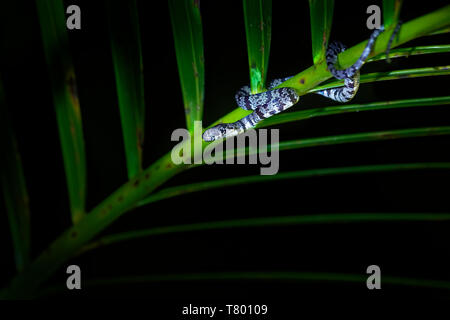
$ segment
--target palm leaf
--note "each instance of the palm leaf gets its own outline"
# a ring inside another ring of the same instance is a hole
[[[441,29],[430,33],[429,35],[431,36],[440,34],[449,33],[450,31],[450,27],[445,27]]]
[[[420,46],[408,48],[398,48],[390,51],[389,56],[391,58],[407,57],[417,55],[429,54],[438,53],[446,53],[450,52],[450,45],[436,45],[432,46]],[[368,58],[368,62],[371,62],[386,59],[386,53],[381,54],[376,56],[369,59]]]
[[[137,175],[142,169],[142,151],[144,139],[145,106],[144,97],[143,66],[142,60],[140,36],[137,9],[135,0],[131,1],[121,1],[107,2],[112,52],[115,74],[118,99],[119,104],[125,150],[128,175],[130,179]]]
[[[194,192],[199,192],[203,190],[209,190],[217,188],[228,187],[241,184],[258,183],[292,179],[318,177],[334,175],[356,174],[367,173],[380,172],[433,169],[450,169],[450,163],[408,163],[404,164],[394,164],[372,165],[331,168],[317,169],[278,173],[277,175],[268,175],[246,176],[234,178],[220,179],[166,188],[159,191],[151,195],[138,203],[139,206],[147,205],[151,203],[169,198]]]
[[[199,5],[200,1],[194,0],[181,0],[183,1],[169,0],[169,6],[171,19],[174,38],[176,55],[180,80],[183,97],[187,127],[190,131],[194,129],[194,121],[202,121],[204,96],[204,63],[203,42],[202,25]]]
[[[429,67],[410,69],[389,71],[387,72],[378,72],[367,74],[361,75],[360,82],[361,84],[379,81],[394,80],[401,80],[407,78],[413,78],[435,76],[442,76],[450,74],[450,66],[438,66],[434,67]],[[344,82],[340,80],[333,80],[322,85],[316,87],[310,92],[314,92],[326,89],[331,88],[342,86]]]
[[[383,20],[385,28],[389,28],[389,27],[397,25],[399,18],[401,9],[403,2],[403,0],[383,0]]]
[[[81,115],[77,91],[76,80],[68,43],[64,8],[61,0],[53,0],[49,1],[37,1],[37,6],[44,50],[52,86],[53,98],[61,143],[72,217],[73,222],[77,223],[85,214],[86,180],[86,169],[85,150]]]
[[[322,224],[351,223],[379,222],[394,221],[398,222],[413,221],[417,222],[430,221],[440,222],[450,220],[450,214],[440,213],[441,214],[423,213],[352,213],[348,214],[326,214],[304,215],[282,216],[258,218],[239,219],[219,221],[211,221],[198,223],[164,226],[130,231],[104,236],[82,248],[79,254],[95,249],[125,241],[135,240],[148,237],[166,235],[176,233],[183,233],[213,230],[247,228],[264,227],[280,227],[285,226],[289,227],[295,225]],[[449,169],[450,164],[446,163],[442,168]],[[396,171],[400,166],[390,168]],[[255,177],[256,180],[263,176]],[[207,190],[202,188],[196,191],[203,190]]]
[[[293,112],[276,115],[276,116],[266,119],[258,124],[259,128],[272,126],[295,121],[309,119],[317,117],[355,112],[396,109],[400,108],[419,107],[441,106],[450,104],[450,96],[446,96],[442,97],[425,98],[415,99],[408,99],[392,101],[374,102],[372,103],[360,104],[340,105],[320,108],[316,108]]]
[[[11,124],[10,118],[7,111],[2,82],[0,80],[0,149],[2,153],[0,160],[2,170],[0,176],[2,189],[8,215],[9,224],[13,242],[14,250],[14,255],[17,271],[20,273],[27,267],[30,261],[30,218],[29,199],[20,155],[18,149],[17,142]]]
[[[248,56],[250,77],[250,84],[252,93],[258,93],[264,91],[269,59],[271,36],[272,12],[272,0],[244,0],[243,4]]]
[[[96,288],[104,286],[110,287],[116,285],[131,284],[153,284],[185,282],[205,282],[209,283],[214,282],[222,282],[227,283],[231,281],[241,281],[247,284],[250,281],[255,281],[267,283],[272,282],[288,281],[290,283],[318,282],[341,283],[354,284],[359,286],[367,281],[367,275],[363,274],[312,272],[294,272],[287,270],[283,271],[271,271],[267,272],[255,271],[215,272],[193,273],[157,274],[138,276],[131,276],[100,278],[91,280],[86,283],[86,287],[91,288]],[[391,288],[398,287],[430,289],[450,290],[450,282],[416,278],[399,277],[395,276],[385,275],[383,278],[383,284]],[[51,287],[41,294],[43,296],[61,293],[61,287]]]
[[[314,147],[353,143],[376,141],[396,139],[437,136],[450,134],[450,126],[443,126],[441,127],[435,127],[415,128],[391,130],[338,135],[314,138],[282,141],[277,144],[268,146],[269,151],[275,148],[280,151]],[[226,154],[224,155],[224,159],[233,158],[236,154],[241,155],[250,155],[258,153],[262,151],[251,149],[247,147],[236,149],[234,153]],[[210,160],[206,156],[205,159]]]
[[[334,0],[309,0],[310,11],[311,33],[312,50],[313,60],[313,64],[319,63],[320,61],[325,59],[326,49],[327,51],[329,37],[330,35],[333,16],[334,6]]]

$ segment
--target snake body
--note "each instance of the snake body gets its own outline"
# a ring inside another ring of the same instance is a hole
[[[212,141],[237,135],[255,126],[259,122],[265,119],[281,112],[289,108],[298,102],[299,96],[293,88],[285,87],[276,89],[274,88],[292,77],[290,77],[272,80],[267,87],[267,91],[256,94],[251,94],[251,90],[249,86],[242,87],[236,94],[235,98],[239,107],[246,110],[253,110],[253,112],[245,117],[233,123],[222,123],[206,130],[203,134],[204,141]],[[337,61],[338,54],[345,51],[346,47],[340,42],[332,42],[327,49],[326,56],[327,65],[328,69],[333,76],[339,80],[344,79],[344,86],[340,87],[323,90],[316,93],[336,101],[344,103],[349,101],[355,96],[359,86],[360,75],[359,71],[371,52],[376,39],[385,28],[382,27],[373,31],[370,37],[367,44],[358,60],[349,68],[341,70],[336,69],[335,65]]]

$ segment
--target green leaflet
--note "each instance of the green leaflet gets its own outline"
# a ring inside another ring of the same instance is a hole
[[[389,71],[387,72],[378,72],[367,74],[361,75],[360,80],[360,84],[380,81],[395,80],[399,80],[407,78],[413,78],[433,76],[441,76],[450,74],[450,66],[437,66],[435,67],[430,67],[411,69]],[[311,92],[319,91],[325,89],[342,86],[343,84],[343,80],[333,80],[323,85],[315,87]]]
[[[429,34],[430,36],[435,35],[441,34],[448,33],[450,32],[450,27],[445,27],[445,28],[438,30]]]
[[[108,1],[107,3],[112,53],[122,128],[124,142],[128,176],[130,180],[142,170],[142,151],[144,139],[145,111],[143,69],[140,37],[137,8],[135,0],[130,1]]]
[[[271,150],[275,147],[280,151],[304,148],[352,143],[376,141],[421,137],[426,137],[444,135],[450,135],[450,126],[442,126],[440,127],[430,127],[418,128],[402,129],[382,131],[368,132],[338,135],[294,140],[282,141],[277,145],[268,145],[267,150]],[[250,155],[259,153],[261,151],[247,148],[246,147],[237,149],[232,153],[224,153],[224,159],[233,158],[236,154],[243,155]]]
[[[441,127],[431,127],[419,128],[403,129],[360,133],[339,135],[335,136],[306,139],[302,139],[289,141],[284,141],[280,142],[279,147],[280,150],[287,150],[300,148],[333,145],[344,143],[352,143],[374,141],[421,137],[426,137],[444,135],[450,135],[450,126],[443,126]]]
[[[85,151],[80,108],[77,94],[75,73],[71,58],[67,35],[65,12],[62,0],[50,0],[48,1],[37,1],[37,6],[43,44],[52,87],[53,98],[61,143],[72,217],[73,222],[77,223],[85,213],[86,181],[86,168]]]
[[[309,0],[310,12],[311,34],[312,51],[313,59],[313,63],[315,64],[324,59],[328,45],[329,36],[330,36],[334,7],[334,0]]]
[[[199,5],[200,1],[194,0],[169,0],[169,6],[173,32],[174,38],[176,55],[180,80],[182,90],[185,112],[187,127],[191,132],[194,128],[194,122],[202,120],[204,97],[204,61],[203,42],[202,25]]]
[[[372,165],[331,168],[323,168],[308,170],[302,170],[290,172],[284,172],[273,175],[267,175],[247,176],[207,181],[184,185],[166,188],[159,191],[142,200],[137,204],[140,206],[146,205],[158,201],[181,195],[204,190],[208,190],[242,184],[259,183],[290,179],[294,179],[347,174],[356,174],[376,172],[401,171],[427,169],[450,169],[450,163],[406,163],[404,164],[394,164]]]
[[[291,284],[307,282],[320,282],[341,283],[342,287],[345,283],[358,285],[365,284],[368,276],[364,274],[313,272],[293,272],[289,270],[271,271],[266,272],[256,271],[214,272],[188,273],[154,274],[99,278],[86,281],[86,288],[92,288],[106,286],[120,286],[136,284],[168,283],[191,282],[196,284],[200,282],[212,283],[217,282],[221,282],[225,283],[241,281],[246,284],[249,281],[255,281],[267,283],[272,281],[277,282],[283,281]],[[411,278],[383,275],[383,284],[391,288],[395,286],[428,289],[433,289],[450,290],[450,281],[424,279],[422,278]],[[61,286],[53,286],[40,293],[40,296],[56,295],[62,291]],[[448,219],[448,214],[442,214],[444,220]]]
[[[367,275],[363,274],[332,273],[318,272],[293,272],[289,271],[271,272],[250,271],[248,272],[215,272],[209,273],[175,274],[152,275],[106,278],[93,280],[88,282],[87,286],[93,286],[132,283],[143,284],[141,283],[164,282],[191,281],[224,281],[237,280],[246,281],[250,280],[267,281],[282,281],[297,282],[313,281],[320,282],[324,281],[331,282],[355,283],[359,285],[364,284],[367,280]],[[424,288],[450,290],[450,281],[433,280],[417,278],[396,277],[387,275],[383,277],[383,283],[389,286],[403,286],[415,288]]]
[[[2,83],[0,78],[0,148],[1,152],[0,163],[1,168],[0,179],[2,190],[7,212],[14,250],[14,255],[17,271],[20,273],[27,267],[30,261],[30,220],[29,199],[20,155],[6,106]]]
[[[441,221],[450,220],[450,214],[416,213],[351,213],[349,214],[325,214],[282,216],[272,217],[240,219],[220,221],[214,221],[186,224],[165,226],[136,230],[114,234],[104,236],[84,247],[80,253],[121,242],[139,239],[141,238],[176,233],[195,232],[211,230],[228,229],[255,227],[274,227],[313,224],[352,223],[359,223],[379,221]],[[437,163],[434,169],[450,169],[450,163]],[[263,179],[264,176],[254,176],[254,181],[243,181],[243,183],[257,182],[270,179]],[[409,168],[405,166],[404,170],[417,169],[427,169],[426,165],[416,164],[418,166]],[[390,169],[388,164],[386,171],[402,169],[402,165],[394,165]],[[204,188],[200,188],[194,191],[200,191],[216,185],[205,183]],[[377,167],[374,171],[383,171],[382,165]],[[277,174],[273,180],[283,179],[286,177],[277,177]],[[310,176],[304,171],[306,177],[316,175],[313,171]],[[292,178],[303,177],[298,175],[296,176],[289,176],[286,178]],[[312,170],[318,173],[321,170]],[[293,173],[303,173],[300,171]],[[226,186],[233,185],[228,183]]]
[[[450,45],[433,45],[431,46],[419,46],[407,48],[398,48],[390,51],[389,56],[391,58],[407,57],[417,55],[437,53],[446,53],[450,52]],[[371,62],[386,59],[386,53],[382,53],[378,55],[367,60],[367,62]]]
[[[258,128],[267,127],[300,120],[310,119],[316,117],[347,113],[380,110],[388,110],[400,108],[434,106],[450,105],[450,96],[445,96],[443,97],[439,97],[415,99],[409,99],[390,101],[377,102],[362,104],[355,104],[339,105],[327,107],[302,110],[294,112],[282,113],[266,119],[258,124]]]
[[[250,78],[250,84],[252,93],[258,93],[264,91],[269,59],[271,36],[272,12],[272,0],[244,0],[243,5],[248,54]]]

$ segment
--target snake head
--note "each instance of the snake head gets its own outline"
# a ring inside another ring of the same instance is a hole
[[[240,126],[235,123],[223,123],[215,126],[205,131],[202,136],[204,141],[209,142],[217,140],[223,138],[227,138],[238,135],[244,131]]]
[[[202,137],[204,141],[209,142],[215,141],[219,137],[222,135],[220,130],[217,126],[211,128],[206,130],[203,134]]]

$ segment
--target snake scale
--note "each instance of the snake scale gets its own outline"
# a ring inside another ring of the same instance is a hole
[[[267,91],[256,94],[251,94],[251,90],[249,86],[244,86],[236,93],[235,98],[239,107],[246,110],[253,110],[252,113],[233,123],[222,123],[208,129],[203,134],[204,141],[212,141],[224,138],[235,136],[253,127],[259,122],[265,119],[281,112],[289,108],[298,102],[299,96],[293,88],[286,87],[273,89],[291,77],[272,80],[267,87]],[[336,101],[344,103],[350,101],[356,94],[359,87],[359,83],[360,75],[359,71],[371,52],[376,39],[380,33],[384,31],[384,26],[374,30],[369,39],[367,44],[358,60],[353,65],[346,69],[340,70],[336,69],[335,65],[337,60],[338,54],[347,49],[341,42],[334,42],[329,45],[326,52],[326,60],[328,69],[335,78],[340,80],[344,78],[344,86],[340,87],[323,90],[316,93]],[[395,32],[391,38],[395,36]]]

